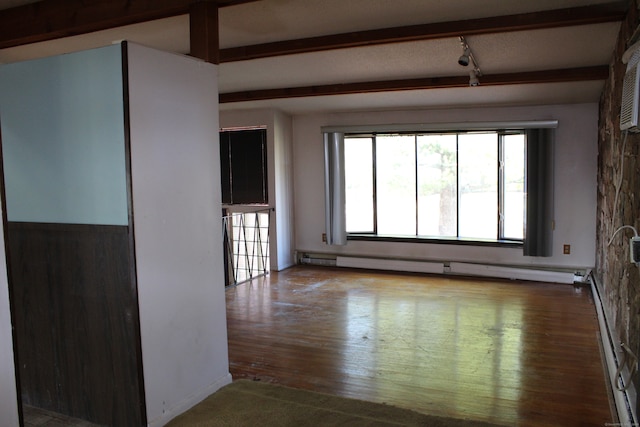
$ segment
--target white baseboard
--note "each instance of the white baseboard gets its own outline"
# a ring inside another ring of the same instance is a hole
[[[620,354],[621,349],[617,348],[617,343],[611,339],[611,333],[602,301],[597,287],[595,281],[595,277],[591,276],[591,288],[598,319],[604,357],[606,376],[609,381],[613,395],[619,420],[621,426],[638,426],[638,414],[635,413],[635,403],[637,395],[634,387],[632,383],[626,391],[622,391],[617,388],[620,380],[616,375],[618,367],[616,354]],[[624,369],[622,373],[623,378],[628,378],[628,370]]]
[[[230,372],[203,389],[183,400],[178,404],[166,410],[158,417],[152,420],[148,420],[147,427],[162,427],[174,418],[183,413],[197,404],[216,391],[232,382],[232,377]]]

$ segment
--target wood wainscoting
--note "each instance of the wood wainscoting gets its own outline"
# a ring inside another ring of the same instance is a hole
[[[22,403],[104,425],[119,426],[139,426],[144,424],[144,402],[142,390],[137,294],[131,267],[129,227],[123,226],[76,225],[8,222],[9,279],[14,317]]]
[[[617,421],[605,378],[598,336],[598,323],[590,289],[574,285],[390,273],[321,267],[297,266],[226,290],[230,368],[234,379],[247,378],[349,397],[395,405],[435,415],[480,420],[511,426],[603,426]]]

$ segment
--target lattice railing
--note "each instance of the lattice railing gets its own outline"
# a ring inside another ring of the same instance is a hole
[[[235,213],[230,214],[223,217],[223,236],[225,257],[226,285],[236,285],[245,281],[267,274],[269,270],[269,233],[270,209],[263,209],[258,211]]]

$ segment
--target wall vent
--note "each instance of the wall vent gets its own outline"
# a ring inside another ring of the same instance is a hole
[[[640,49],[636,48],[630,54],[627,64],[627,69],[624,77],[623,84],[620,117],[620,129],[632,132],[640,132],[639,123],[639,107],[640,71],[638,68],[640,64]]]
[[[638,132],[638,111],[639,83],[640,74],[638,71],[638,64],[635,64],[626,72],[623,83],[622,100],[621,104],[620,123],[620,130],[628,130],[632,132]]]

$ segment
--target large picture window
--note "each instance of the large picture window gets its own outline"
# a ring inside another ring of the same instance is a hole
[[[522,242],[524,238],[525,196],[525,131],[483,131],[478,132],[403,133],[391,134],[344,134],[344,150],[346,230],[350,235],[364,235],[394,237],[416,237],[428,239]]]

